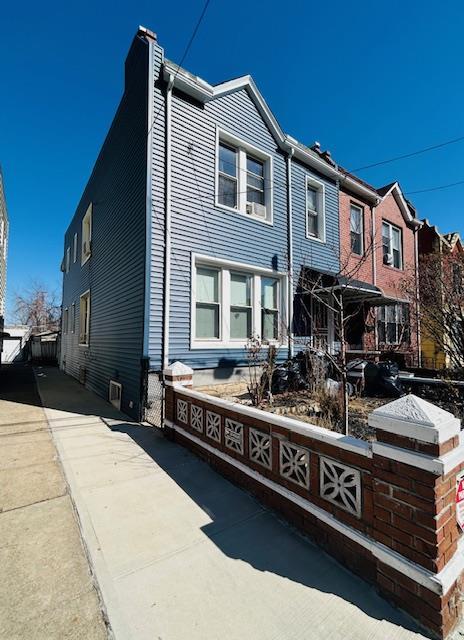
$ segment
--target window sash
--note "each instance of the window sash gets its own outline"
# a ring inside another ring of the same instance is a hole
[[[399,304],[387,305],[378,308],[377,324],[378,330],[378,338],[380,343],[395,345],[409,342],[409,332],[408,323],[409,311],[407,307],[404,303],[397,303]]]
[[[384,263],[386,263],[386,257],[388,254],[392,256],[392,266],[398,269],[402,269],[403,262],[402,249],[402,230],[383,220],[382,225],[382,242]]]
[[[355,205],[351,205],[350,210],[350,229],[351,251],[356,254],[362,255],[363,251],[363,209]]]
[[[218,131],[217,145],[216,188],[215,201],[216,205],[230,209],[263,222],[272,223],[272,186],[266,187],[267,184],[271,185],[272,175],[272,156],[267,153],[257,150],[255,154],[248,144],[239,140],[229,139],[229,135],[224,132]],[[222,150],[234,151],[236,155],[233,171],[227,166],[232,163]],[[250,205],[261,205],[264,210],[253,207]]]
[[[323,189],[322,185],[318,186],[307,180],[306,185],[306,231],[308,237],[313,238],[321,239],[322,232],[321,225],[322,227]]]
[[[208,344],[226,345],[239,342],[243,344],[254,334],[265,340],[278,340],[280,333],[280,320],[282,307],[280,278],[261,275],[259,271],[247,272],[236,271],[226,266],[218,266],[206,263],[195,263],[194,277],[195,283],[192,293],[192,347],[208,348]],[[205,288],[198,279],[198,274],[212,272],[216,272],[217,292],[210,282]]]
[[[79,343],[83,345],[88,345],[89,343],[90,314],[90,293],[85,293],[80,298],[80,315],[79,338]]]

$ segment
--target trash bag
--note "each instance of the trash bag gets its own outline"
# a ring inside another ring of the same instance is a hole
[[[377,363],[368,363],[364,369],[364,376],[365,384],[364,389],[366,395],[397,398],[403,394],[403,389],[399,377],[399,369],[396,363],[389,361]]]

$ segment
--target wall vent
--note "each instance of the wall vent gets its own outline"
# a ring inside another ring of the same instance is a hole
[[[109,400],[111,404],[119,410],[121,409],[122,385],[116,381],[110,380],[109,387]]]

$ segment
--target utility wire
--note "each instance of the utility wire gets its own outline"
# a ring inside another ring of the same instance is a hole
[[[194,28],[191,36],[187,44],[183,54],[174,74],[174,81],[177,76],[180,69],[191,47],[199,29],[207,10],[211,0],[206,0],[201,13]],[[147,133],[147,138],[157,121],[159,115],[164,106],[164,102],[163,100],[157,112]]]
[[[398,160],[407,158],[422,154],[436,149],[444,147],[448,145],[457,143],[464,140],[464,136],[462,136],[457,138],[441,143],[434,145],[409,153],[394,157],[389,159],[366,165],[354,169],[351,171],[355,172],[378,166],[384,165]]]
[[[464,184],[464,180],[460,181],[443,185],[424,189],[406,192],[405,191],[405,195],[419,194],[422,193],[441,190],[459,185]]]

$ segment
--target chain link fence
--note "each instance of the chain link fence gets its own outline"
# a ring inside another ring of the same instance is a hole
[[[162,427],[164,405],[164,391],[162,379],[162,372],[158,371],[146,371],[146,388],[144,408],[144,420],[157,427]]]

